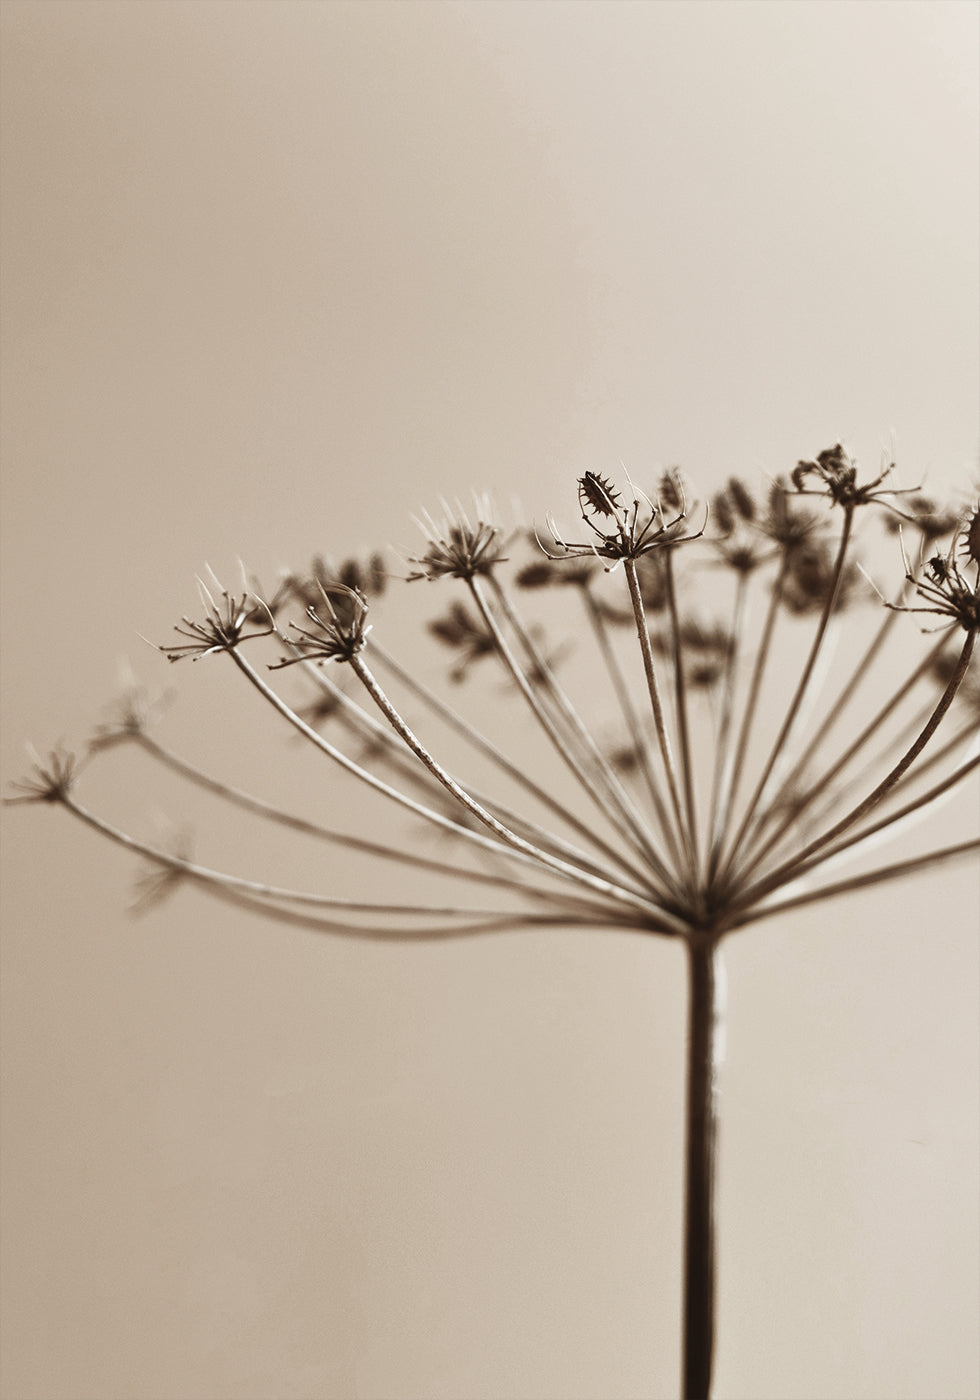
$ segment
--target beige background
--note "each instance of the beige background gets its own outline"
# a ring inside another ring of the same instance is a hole
[[[410,512],[444,494],[484,487],[537,515],[570,501],[576,473],[679,462],[708,490],[734,470],[762,478],[843,435],[869,465],[892,440],[907,480],[968,485],[977,463],[977,6],[970,4],[218,3],[8,2],[3,4],[4,779],[23,772],[23,740],[82,742],[126,659],[151,686],[181,683],[169,733],[226,777],[291,793],[298,754],[217,663],[173,671],[138,638],[165,639],[205,562],[231,577],[241,555],[258,574],[383,542],[413,543]],[[615,936],[539,934],[423,948],[363,946],[282,929],[187,893],[136,921],[125,912],[134,864],[56,812],[4,809],[3,1400],[623,1400],[677,1393],[683,967],[676,947]],[[728,955],[732,1004],[722,1143],[718,1397],[893,1400],[977,1395],[977,889],[963,869],[745,934]],[[290,844],[248,837],[122,754],[90,788],[92,798],[152,834],[160,817],[197,819],[202,854],[289,877],[302,863]],[[357,871],[333,859],[316,876],[364,888]]]

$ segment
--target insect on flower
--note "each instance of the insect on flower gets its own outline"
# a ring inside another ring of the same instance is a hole
[[[946,618],[972,633],[980,627],[980,558],[974,549],[979,510],[954,533],[946,553],[933,555],[927,562],[925,576],[918,576],[910,564],[902,540],[902,549],[906,580],[914,586],[916,594],[925,606],[918,607],[891,603],[885,604],[893,610],[932,614]],[[971,585],[956,557],[958,549],[965,550],[977,576]]]

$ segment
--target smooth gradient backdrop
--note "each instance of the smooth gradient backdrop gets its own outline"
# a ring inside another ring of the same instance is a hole
[[[221,776],[289,800],[298,753],[219,659],[173,669],[140,639],[167,640],[206,563],[235,583],[240,557],[263,579],[314,554],[417,543],[411,512],[474,488],[571,519],[576,475],[627,467],[639,480],[676,461],[708,492],[734,470],[760,482],[842,437],[874,471],[883,447],[899,459],[901,481],[975,492],[978,442],[978,12],[972,3],[616,3],[3,0],[3,779],[24,773],[24,741],[83,743],[128,664],[151,688],[180,687],[167,732]],[[2,1396],[12,1400],[667,1400],[678,1391],[684,985],[682,952],[660,940],[544,932],[430,947],[365,946],[282,928],[185,891],[138,919],[127,912],[135,863],[56,811],[4,809]],[[731,1008],[720,1158],[718,1400],[968,1400],[978,1394],[978,904],[975,872],[962,867],[747,932],[728,951]],[[248,871],[309,878],[309,856],[189,798],[134,755],[116,755],[88,791],[107,811],[150,835],[191,820],[201,854]],[[323,888],[365,889],[362,869],[331,853],[315,872]],[[310,815],[330,815],[330,770],[322,776]],[[435,606],[423,584],[401,617]]]

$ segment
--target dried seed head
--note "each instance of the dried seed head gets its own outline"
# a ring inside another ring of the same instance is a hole
[[[74,754],[62,748],[57,748],[49,754],[47,760],[43,761],[35,754],[30,774],[24,779],[15,781],[11,784],[17,795],[3,799],[6,805],[31,802],[47,802],[51,803],[63,801],[68,797],[76,775],[77,762]]]
[[[576,558],[565,560],[548,558],[533,562],[518,572],[515,581],[519,587],[530,589],[564,585],[583,586],[593,577],[599,567],[594,560]]]
[[[294,654],[275,663],[270,669],[282,669],[300,662],[329,660],[349,661],[364,648],[371,625],[366,623],[368,603],[362,594],[342,584],[319,586],[321,601],[318,606],[308,605],[305,614],[318,630],[314,632],[290,622],[292,634],[288,639]]]
[[[763,532],[790,554],[801,547],[819,530],[821,520],[811,511],[801,509],[795,498],[790,494],[782,481],[775,481],[770,491],[767,514],[761,525]]]
[[[583,516],[589,513],[607,518],[615,515],[622,509],[619,494],[608,479],[588,470],[578,482],[578,490]]]
[[[756,504],[750,492],[743,482],[735,477],[730,477],[728,485],[728,493],[735,509],[741,518],[747,522],[754,521],[756,514]]]
[[[477,500],[477,508],[479,513],[475,523],[471,524],[460,504],[453,511],[447,508],[445,518],[437,523],[427,513],[416,520],[428,540],[428,549],[423,555],[412,557],[411,562],[418,566],[417,570],[408,576],[410,582],[422,579],[433,580],[447,576],[466,579],[491,573],[495,565],[507,560],[502,551],[501,530],[479,516],[489,516],[488,502]]]
[[[659,501],[663,508],[670,511],[683,513],[686,509],[687,494],[682,474],[678,467],[670,467],[661,476],[658,486],[658,495]]]
[[[495,652],[495,642],[493,636],[480,620],[476,619],[462,602],[455,600],[444,617],[436,619],[428,624],[430,634],[459,653],[458,659],[450,672],[450,678],[455,682],[461,681],[472,663]]]
[[[734,532],[736,522],[732,499],[727,491],[719,491],[712,499],[712,507],[713,519],[722,539],[727,538]]]
[[[814,542],[791,553],[784,589],[784,598],[788,607],[798,615],[822,609],[834,584],[834,565],[833,552],[826,545]],[[839,612],[852,601],[855,589],[862,577],[855,566],[845,566],[840,575],[834,609]]]
[[[184,616],[174,630],[188,641],[158,647],[172,663],[190,657],[194,660],[223,651],[233,651],[241,642],[268,635],[275,630],[275,624],[269,609],[263,602],[247,592],[238,597],[221,587],[217,601],[207,586],[199,579],[199,586],[205,606],[205,617],[200,623]],[[258,626],[258,631],[246,632],[245,627]]]

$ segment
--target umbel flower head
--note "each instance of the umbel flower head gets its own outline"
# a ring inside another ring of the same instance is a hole
[[[946,830],[938,816],[942,799],[977,776],[975,641],[980,624],[980,511],[954,512],[911,491],[900,509],[886,469],[867,482],[844,447],[835,443],[762,491],[733,477],[689,525],[688,489],[674,469],[645,489],[587,470],[569,490],[582,522],[571,540],[549,518],[550,540],[525,530],[506,546],[484,502],[419,519],[427,540],[409,575],[444,588],[437,615],[411,633],[386,621],[388,572],[379,556],[285,575],[272,595],[202,587],[203,619],[178,623],[180,641],[160,648],[171,660],[207,658],[259,694],[273,723],[291,731],[317,760],[337,824],[321,824],[203,769],[160,737],[155,707],[132,698],[97,730],[83,766],[61,749],[39,761],[9,801],[56,805],[150,864],[159,878],[142,876],[141,903],[172,890],[201,890],[285,922],[360,937],[420,940],[547,925],[617,928],[678,940],[686,947],[691,980],[684,1306],[684,1395],[690,1400],[709,1394],[713,1331],[712,1173],[718,946],[747,926],[979,852],[977,830]],[[309,891],[275,883],[271,872],[224,871],[130,834],[79,797],[81,770],[130,744],[242,817],[326,843],[335,854],[325,886]],[[432,898],[382,899],[375,887],[341,892],[349,850],[432,881]],[[921,850],[887,861],[880,844],[911,816],[929,818]],[[453,705],[431,680],[431,641],[450,649]],[[356,829],[352,789],[369,792],[378,808],[368,830]],[[521,611],[528,599],[550,619],[544,627]]]
[[[832,858],[865,856],[869,837],[973,773],[964,742],[947,750],[944,785],[915,779],[940,767],[918,761],[968,676],[980,615],[977,510],[958,517],[917,494],[904,518],[898,571],[882,534],[875,568],[888,559],[899,587],[881,608],[861,585],[850,521],[855,508],[889,494],[890,466],[865,485],[847,450],[838,444],[795,466],[791,482],[774,481],[762,495],[736,477],[714,496],[714,528],[687,526],[689,491],[676,468],[662,474],[649,492],[588,470],[575,485],[583,536],[568,541],[552,522],[548,546],[531,534],[520,558],[509,560],[485,500],[418,518],[428,540],[411,576],[453,587],[429,631],[455,654],[449,676],[458,683],[495,660],[543,742],[541,774],[508,745],[513,726],[485,736],[397,657],[397,638],[375,642],[369,616],[389,577],[381,554],[286,575],[271,597],[201,584],[204,617],[178,623],[180,641],[161,647],[170,660],[226,655],[275,712],[347,775],[471,851],[438,867],[445,877],[485,886],[488,856],[497,864],[492,886],[509,897],[500,907],[443,906],[465,927],[505,918],[614,923],[676,937],[704,930],[717,937],[777,912],[896,874],[887,866],[822,886],[817,878]],[[526,592],[561,588],[571,635],[589,632],[608,692],[598,715],[587,712],[596,686],[575,696],[555,671],[560,650],[522,615],[504,569]],[[941,642],[947,681],[931,700],[927,689],[939,663],[926,652],[896,705],[873,696],[866,669],[901,629],[901,613],[930,615],[964,640]],[[848,607],[851,670],[805,733],[799,716],[813,694],[828,625]],[[438,750],[447,727],[497,769],[509,795],[478,792],[449,769]],[[71,756],[59,754],[37,769],[15,800],[46,800],[77,808]],[[149,708],[128,705],[128,720],[97,729],[89,757],[129,740],[165,752],[150,732]],[[776,658],[780,633],[812,628],[799,674],[788,682]],[[273,687],[269,672],[300,671],[312,694],[293,698]],[[801,500],[820,493],[846,511],[843,531]],[[245,656],[263,636],[279,651],[261,668]],[[322,669],[329,660],[352,670],[354,692]],[[762,702],[771,716],[782,694],[782,721],[762,734]],[[765,598],[764,624],[749,622],[752,594]],[[963,853],[961,842],[928,852],[925,861]],[[411,861],[412,852],[385,845],[381,859]],[[913,711],[897,739],[892,709]],[[632,659],[620,635],[625,625],[636,637]],[[604,578],[622,565],[627,587]],[[435,905],[419,904],[417,920],[430,920]],[[923,563],[908,563],[917,535]],[[955,519],[946,539],[935,530]]]

